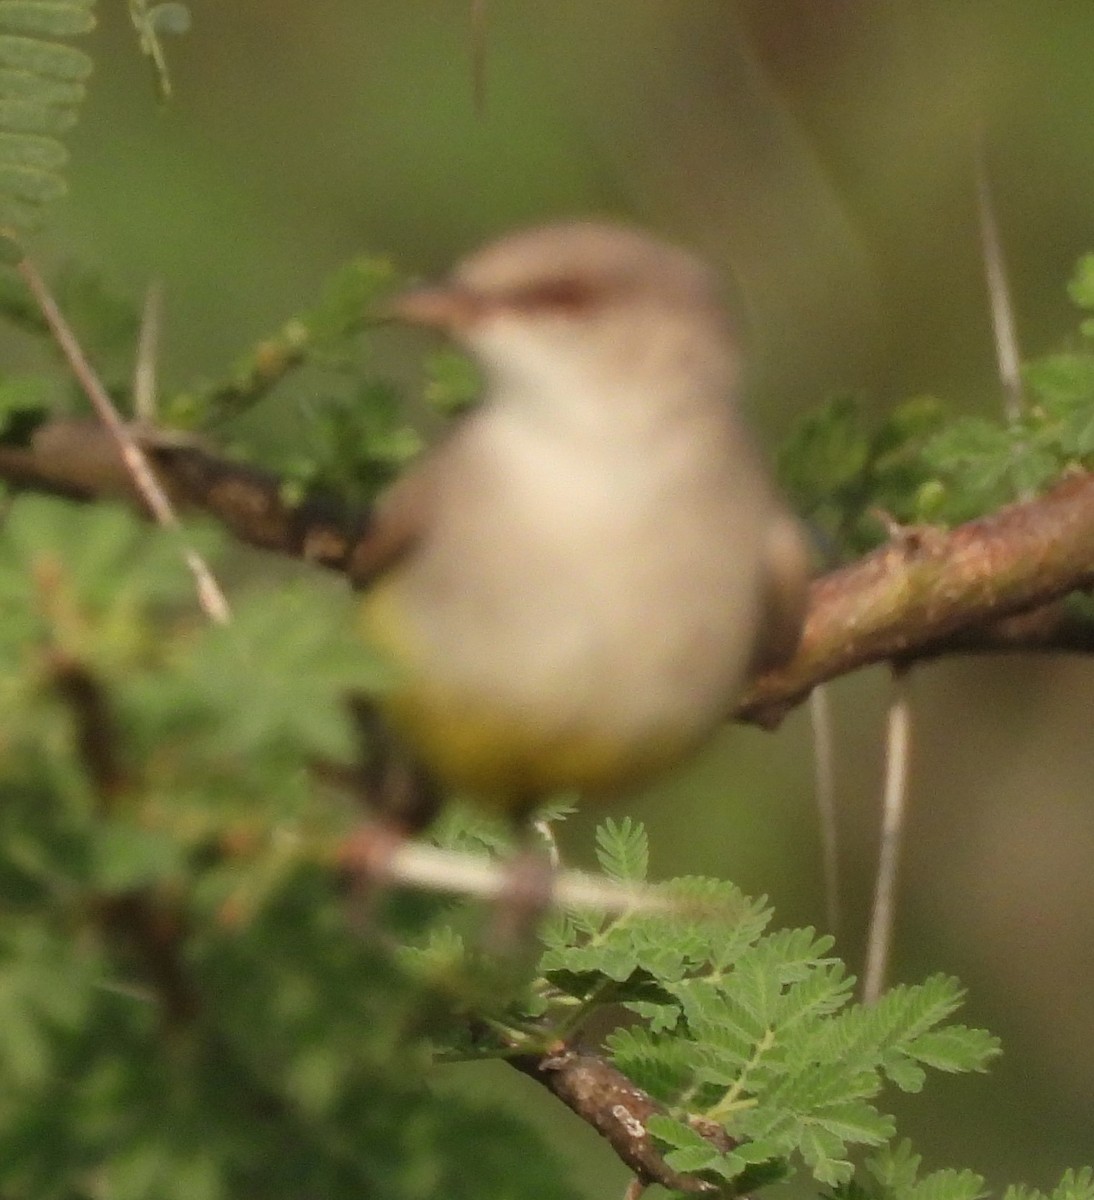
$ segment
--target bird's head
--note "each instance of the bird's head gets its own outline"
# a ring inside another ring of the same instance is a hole
[[[514,233],[490,244],[462,261],[446,282],[404,293],[392,303],[395,317],[443,331],[474,354],[492,384],[524,392],[578,390],[608,395],[629,391],[634,378],[655,382],[662,371],[728,369],[734,355],[714,275],[702,262],[684,250],[628,227],[604,222],[571,221]]]

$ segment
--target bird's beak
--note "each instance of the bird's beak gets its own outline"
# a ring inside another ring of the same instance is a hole
[[[395,320],[452,333],[458,332],[466,327],[474,318],[479,307],[475,295],[453,283],[411,289],[392,298],[386,306],[388,315]]]

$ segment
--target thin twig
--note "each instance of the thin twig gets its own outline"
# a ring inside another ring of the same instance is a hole
[[[821,835],[822,866],[826,917],[829,933],[838,935],[840,920],[839,874],[838,859],[839,843],[834,774],[834,734],[828,685],[822,684],[813,689],[810,695],[810,715],[813,735],[814,795]]]
[[[512,885],[512,864],[503,860],[443,849],[407,838],[394,846],[385,846],[382,869],[385,880],[427,890],[489,900],[503,896]],[[551,901],[561,907],[586,909],[608,913],[672,913],[682,911],[682,901],[650,887],[625,885],[597,876],[573,870],[559,871],[551,884]],[[363,830],[354,836],[354,845],[343,848],[342,859],[349,865],[359,858],[367,862],[371,855],[367,842],[368,830]]]
[[[134,415],[137,421],[151,427],[155,425],[157,414],[157,390],[156,369],[162,325],[163,289],[159,282],[154,282],[147,288],[138,338],[133,379]]]
[[[893,939],[896,888],[906,812],[910,758],[911,714],[910,698],[906,672],[894,671],[894,690],[888,713],[886,736],[886,765],[882,811],[882,823],[875,891],[868,938],[862,996],[865,1004],[875,1004],[885,984]]]
[[[181,531],[179,519],[136,440],[118,413],[104,387],[88,361],[76,337],[37,269],[28,257],[23,257],[17,265],[70,369],[115,442],[120,456],[139,494],[156,521],[166,529]],[[206,615],[216,623],[225,624],[231,617],[226,598],[204,560],[192,547],[183,544],[182,551],[184,559],[195,580],[199,602]]]
[[[984,134],[981,128],[976,137],[975,159],[978,211],[984,267],[989,297],[998,373],[1002,387],[1005,417],[1012,425],[1020,419],[1026,407],[1020,372],[1020,356],[1013,303],[987,167]]]
[[[557,870],[562,862],[559,847],[550,822],[545,820],[535,820],[532,827],[545,844],[550,865]]]

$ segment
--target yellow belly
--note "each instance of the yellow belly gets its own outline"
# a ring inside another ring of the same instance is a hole
[[[615,739],[598,730],[572,728],[547,716],[538,722],[533,714],[517,713],[482,696],[444,683],[432,676],[416,650],[399,610],[397,579],[380,579],[364,596],[361,610],[364,635],[396,668],[396,681],[376,701],[395,730],[409,745],[426,768],[445,786],[470,793],[479,801],[502,812],[520,809],[547,795],[564,790],[599,793],[614,791],[672,764],[686,752],[694,738],[660,735]]]

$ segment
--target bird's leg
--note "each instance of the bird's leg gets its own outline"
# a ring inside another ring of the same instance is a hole
[[[437,815],[443,800],[440,790],[432,779],[394,735],[371,700],[367,696],[353,695],[349,700],[350,712],[357,730],[359,747],[358,762],[359,795],[363,806],[376,818],[403,830],[405,836],[415,835],[425,829]]]
[[[506,879],[495,905],[485,936],[485,947],[490,953],[510,957],[520,953],[535,942],[536,929],[552,904],[558,862],[550,843],[545,847],[540,844],[530,820],[530,813],[539,801],[538,797],[518,807],[513,821],[519,846],[506,867]]]
[[[399,746],[368,697],[352,696],[348,704],[358,733],[359,753],[351,764],[316,763],[316,774],[353,795],[366,816],[340,847],[339,862],[350,878],[358,899],[371,895],[385,879],[393,855],[406,840],[421,832],[435,817],[442,799],[439,789],[423,769]]]

